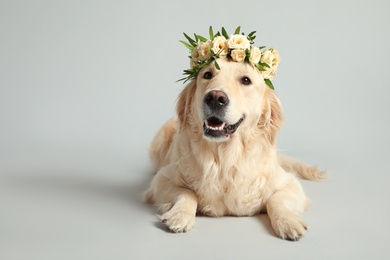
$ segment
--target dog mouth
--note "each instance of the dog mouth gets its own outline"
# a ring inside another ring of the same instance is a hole
[[[211,117],[205,120],[203,125],[204,135],[208,137],[215,138],[227,137],[235,132],[238,128],[244,119],[243,117],[239,119],[239,121],[233,124],[228,125],[227,123],[215,117]]]

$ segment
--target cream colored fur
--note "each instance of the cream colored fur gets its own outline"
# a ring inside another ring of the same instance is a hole
[[[261,74],[247,63],[218,60],[221,69],[217,70],[212,64],[201,71],[196,79],[189,83],[179,96],[177,106],[178,119],[171,119],[163,126],[152,141],[150,152],[156,173],[149,189],[145,194],[145,200],[157,206],[163,222],[173,232],[185,232],[191,229],[195,222],[196,213],[216,217],[229,215],[236,216],[250,216],[264,212],[268,213],[273,228],[278,236],[284,239],[297,240],[306,232],[308,226],[298,217],[308,205],[308,201],[296,176],[311,180],[321,180],[326,176],[316,168],[308,166],[290,158],[279,156],[275,144],[276,133],[281,126],[283,118],[281,105],[274,92],[265,85]],[[206,138],[203,133],[203,115],[202,108],[205,95],[212,90],[224,91],[230,100],[226,117],[227,123],[232,124],[236,122],[243,116],[244,120],[235,133],[221,141]],[[241,80],[244,76],[250,78],[252,85],[244,85]],[[204,72],[212,72],[212,79],[203,78]]]

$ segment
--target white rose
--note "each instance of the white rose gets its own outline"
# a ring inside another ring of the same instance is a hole
[[[219,57],[224,58],[227,56],[228,51],[228,47],[226,38],[223,36],[219,36],[215,37],[212,43],[212,46],[211,50],[215,53],[213,54],[218,54],[219,52]]]
[[[247,38],[246,36],[242,35],[231,35],[227,42],[230,49],[244,49],[242,50],[249,49],[250,47],[250,42]]]
[[[261,56],[260,61],[261,63],[265,63],[269,65],[270,67],[271,68],[265,67],[263,68],[266,70],[261,72],[261,73],[265,79],[269,79],[271,80],[275,77],[277,68],[280,61],[280,56],[278,51],[273,49],[267,49],[265,50],[264,50]]]
[[[256,47],[255,47],[251,49],[250,54],[249,60],[252,65],[253,65],[257,64],[260,60],[261,54],[260,49]]]
[[[234,49],[236,50],[232,50],[230,54],[233,60],[233,61],[240,62],[244,61],[246,56],[245,51],[246,50],[238,50]]]
[[[211,45],[211,41],[206,41],[208,42],[204,42],[200,43],[197,47],[197,50],[199,54],[199,59],[202,60],[206,60],[210,59],[211,55],[210,50]]]

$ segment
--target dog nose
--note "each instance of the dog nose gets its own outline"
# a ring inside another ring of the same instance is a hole
[[[207,106],[208,106],[212,109],[219,109],[224,107],[228,105],[229,101],[227,94],[225,92],[216,90],[212,90],[205,96],[204,101]]]

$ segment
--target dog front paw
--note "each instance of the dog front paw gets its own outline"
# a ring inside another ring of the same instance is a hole
[[[194,226],[195,220],[195,214],[193,214],[183,210],[172,208],[172,209],[161,216],[162,221],[167,227],[171,232],[176,233],[186,232],[190,230]]]
[[[294,214],[290,214],[290,215],[285,217],[281,217],[273,222],[273,227],[277,235],[281,238],[286,240],[295,241],[299,240],[307,231],[308,227],[307,226],[298,216]]]

